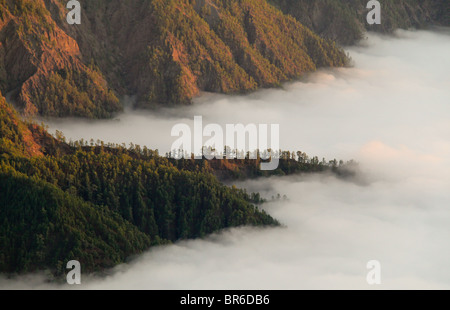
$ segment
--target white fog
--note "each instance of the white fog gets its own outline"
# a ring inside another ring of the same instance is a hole
[[[280,193],[289,199],[268,203],[263,207],[286,227],[273,229],[242,228],[229,230],[202,240],[183,241],[171,246],[155,248],[133,260],[112,270],[110,276],[99,278],[83,277],[81,288],[90,289],[438,289],[450,289],[450,160],[450,29],[442,29],[434,32],[398,31],[395,37],[371,35],[360,46],[347,49],[354,62],[354,68],[322,70],[279,89],[262,90],[246,96],[228,96],[205,94],[192,106],[158,112],[128,111],[114,120],[93,122],[68,120],[47,121],[51,131],[62,130],[68,139],[100,139],[106,142],[131,142],[159,150],[163,155],[175,140],[170,135],[172,126],[178,122],[192,123],[194,115],[202,115],[204,123],[280,124],[280,148],[284,150],[300,150],[312,156],[358,161],[364,177],[370,182],[362,185],[322,175],[294,176],[234,183],[251,191],[258,191],[267,197]],[[34,276],[0,281],[0,288],[39,288],[54,287],[44,283],[41,276]],[[371,286],[366,283],[367,263],[370,259],[381,262],[382,285]]]

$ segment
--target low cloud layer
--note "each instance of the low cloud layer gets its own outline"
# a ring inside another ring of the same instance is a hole
[[[298,176],[264,179],[235,184],[269,196],[279,193],[287,195],[288,200],[269,203],[264,208],[287,227],[272,229],[241,228],[226,231],[203,240],[184,241],[168,247],[155,248],[131,262],[114,269],[109,277],[83,279],[82,288],[175,289],[373,289],[366,282],[367,262],[374,259],[380,261],[382,270],[382,285],[374,287],[384,289],[450,288],[450,271],[447,265],[450,258],[450,121],[450,86],[448,52],[450,48],[450,31],[446,29],[437,32],[398,32],[395,38],[372,35],[359,46],[348,49],[355,63],[355,68],[323,70],[305,77],[302,81],[288,84],[282,89],[263,90],[246,96],[222,96],[206,94],[192,107],[164,110],[158,113],[142,112],[126,112],[116,120],[78,123],[66,120],[52,123],[49,128],[62,130],[71,139],[98,139],[120,143],[131,142],[168,151],[171,144],[170,129],[178,122],[191,122],[195,115],[202,115],[206,123],[280,123],[281,149],[298,150],[320,157],[357,160],[369,184],[362,185],[339,180],[331,176]],[[0,281],[0,288],[49,287],[39,278]]]

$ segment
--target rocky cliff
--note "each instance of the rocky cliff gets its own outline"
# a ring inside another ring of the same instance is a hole
[[[381,9],[382,21],[380,25],[369,25],[366,21],[366,16],[369,11],[366,7],[369,0],[270,0],[271,3],[285,13],[293,16],[300,22],[325,38],[333,40],[343,45],[351,45],[361,39],[365,31],[374,31],[384,33],[390,33],[399,28],[407,29],[410,28],[423,28],[430,25],[437,25],[450,26],[450,1],[444,0],[426,0],[422,1],[410,0],[388,0],[380,1],[381,5]]]
[[[106,117],[121,109],[117,97],[126,94],[136,94],[140,105],[189,103],[200,91],[231,93],[253,90],[259,87],[273,86],[322,66],[343,66],[347,59],[342,51],[331,42],[320,38],[293,18],[282,13],[265,1],[248,0],[244,1],[201,1],[131,0],[126,2],[117,0],[107,1],[103,0],[82,2],[82,25],[69,25],[66,21],[66,1],[48,0],[18,0],[0,2],[0,88],[3,93],[10,93],[17,104],[25,113],[58,116]]]
[[[119,102],[112,91],[108,89],[107,83],[102,74],[95,67],[86,65],[81,56],[79,47],[75,39],[59,28],[46,8],[44,1],[36,0],[17,0],[13,1],[1,1],[0,6],[0,84],[2,93],[11,93],[17,104],[26,114],[32,115],[38,113],[45,115],[58,116],[68,115],[94,117],[105,117],[120,109]]]
[[[107,117],[122,109],[118,99],[124,95],[137,95],[137,103],[141,106],[187,104],[202,91],[229,93],[245,92],[261,87],[271,87],[321,67],[345,66],[347,57],[333,40],[343,44],[351,44],[360,38],[365,28],[366,1],[360,0],[343,1],[267,0],[110,0],[82,1],[81,25],[69,25],[66,20],[67,0],[2,0],[0,4],[0,91],[8,96],[27,115],[39,114],[50,116],[78,116],[96,118]],[[431,0],[421,1],[383,1],[383,23],[369,29],[388,32],[398,27],[418,26],[429,23],[448,24],[448,1]]]

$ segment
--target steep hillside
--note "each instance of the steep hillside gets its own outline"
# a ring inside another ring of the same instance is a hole
[[[137,94],[139,105],[188,103],[201,91],[231,93],[251,90],[261,87],[273,86],[321,66],[343,66],[346,61],[344,54],[331,43],[321,39],[293,19],[284,15],[264,1],[249,0],[245,1],[181,1],[151,0],[142,1],[133,0],[127,1],[97,1],[94,5],[86,4],[86,18],[80,26],[72,27],[67,25],[64,15],[60,14],[63,5],[50,0],[49,8],[59,26],[77,40],[83,55],[87,55],[86,60],[93,58],[118,91]]]
[[[401,28],[405,29],[413,27],[418,28],[424,27],[428,25],[441,25],[450,26],[450,1],[446,0],[426,0],[422,1],[412,0],[388,0],[380,1],[382,8],[382,21],[380,25],[369,25],[366,21],[366,17],[369,10],[366,7],[368,0],[269,0],[275,7],[279,8],[285,13],[293,16],[300,22],[325,38],[337,41],[340,44],[349,45],[354,43],[362,37],[363,32],[367,30],[386,33],[390,33],[396,29]]]
[[[179,169],[155,152],[137,147],[129,150],[123,148],[101,145],[92,148],[78,143],[74,146],[67,145],[61,135],[59,140],[52,137],[41,127],[23,122],[3,97],[0,97],[0,272],[12,273],[48,269],[56,273],[62,273],[67,262],[74,259],[81,261],[84,271],[100,270],[122,262],[131,255],[139,253],[153,245],[189,238],[201,237],[224,228],[245,225],[278,225],[277,221],[254,205],[262,202],[254,199],[244,191],[222,185],[211,172],[200,167],[190,169]]]
[[[137,95],[137,103],[141,106],[187,104],[202,91],[233,93],[250,91],[260,87],[272,87],[320,67],[344,66],[348,61],[342,50],[334,45],[334,40],[341,44],[352,44],[362,36],[364,29],[389,32],[399,27],[421,26],[434,23],[449,26],[449,2],[444,0],[396,0],[382,1],[382,24],[370,26],[365,22],[367,0],[294,0],[108,0],[82,1],[82,25],[69,25],[66,20],[67,0],[0,0],[0,91],[10,96],[26,115],[39,114],[49,116],[78,116],[95,118],[108,117],[122,109],[118,99],[124,95]]]
[[[100,72],[82,62],[79,48],[77,42],[57,26],[46,8],[43,0],[15,0],[0,2],[0,91],[5,94],[12,92],[19,106],[25,114],[32,115],[37,113],[50,116],[63,116],[67,115],[93,117],[106,117],[121,109],[117,97],[108,89],[106,81]]]
[[[19,0],[0,2],[0,89],[4,94],[12,92],[18,104],[25,113],[58,116],[106,117],[121,109],[116,96],[127,94],[136,94],[140,105],[189,103],[200,91],[231,93],[253,90],[259,87],[273,86],[322,66],[344,66],[347,60],[343,52],[332,43],[320,38],[291,17],[285,15],[265,1],[255,0],[212,1],[164,0],[102,0],[82,2],[82,25],[69,25],[66,21],[66,0]]]
[[[149,248],[153,241],[145,234],[141,232],[134,226],[107,208],[94,205],[63,191],[57,187],[44,181],[28,177],[11,169],[2,163],[0,170],[0,272],[19,273],[47,269],[63,274],[66,265],[69,260],[75,259],[81,262],[85,272],[93,271],[113,266],[124,261],[130,255],[139,253]]]
[[[42,148],[36,140],[29,128],[21,120],[17,113],[6,101],[0,92],[0,153],[5,153],[17,156],[42,156]]]

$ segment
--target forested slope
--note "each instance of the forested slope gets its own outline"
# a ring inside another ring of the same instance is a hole
[[[384,33],[391,33],[396,29],[421,28],[432,25],[437,25],[450,26],[450,1],[444,0],[425,0],[421,1],[413,0],[386,0],[380,1],[382,21],[380,25],[369,25],[366,20],[366,16],[369,11],[366,7],[369,0],[268,0],[275,6],[280,9],[285,13],[294,17],[300,22],[325,38],[337,41],[339,44],[350,45],[355,43],[362,38],[363,34],[366,30]]]
[[[85,271],[99,270],[122,262],[131,255],[139,253],[151,246],[181,239],[201,237],[224,228],[245,225],[278,225],[277,221],[254,205],[260,203],[242,190],[222,185],[208,169],[181,170],[175,167],[165,158],[147,149],[130,151],[125,149],[102,147],[73,147],[48,135],[43,128],[22,122],[10,105],[1,96],[0,104],[0,272],[20,272],[47,269],[61,273],[69,260],[75,259],[81,262]]]
[[[365,21],[367,13],[366,0],[297,0],[108,0],[82,1],[82,21],[80,25],[69,25],[66,20],[67,0],[0,0],[0,91],[11,96],[24,113],[31,115],[62,116],[79,116],[93,118],[109,117],[122,109],[118,99],[124,95],[137,95],[137,105],[144,106],[187,104],[202,91],[227,93],[246,92],[262,87],[278,86],[283,81],[294,79],[319,67],[344,66],[348,60],[343,52],[333,41],[343,44],[354,44],[366,30],[390,32],[397,28],[419,27],[430,24],[450,25],[449,2],[444,0],[391,0],[382,2],[382,24],[370,26]]]
[[[82,21],[80,25],[69,25],[66,21],[66,0],[6,0],[0,2],[0,89],[3,94],[9,94],[25,114],[39,114],[49,116],[80,116],[94,118],[107,117],[122,109],[117,98],[127,94],[137,95],[138,105],[145,106],[189,103],[201,91],[229,93],[248,91],[261,87],[274,86],[322,66],[344,66],[347,60],[343,52],[331,42],[320,38],[293,18],[282,13],[264,0],[217,0],[213,1],[171,0],[110,0],[82,1]]]

